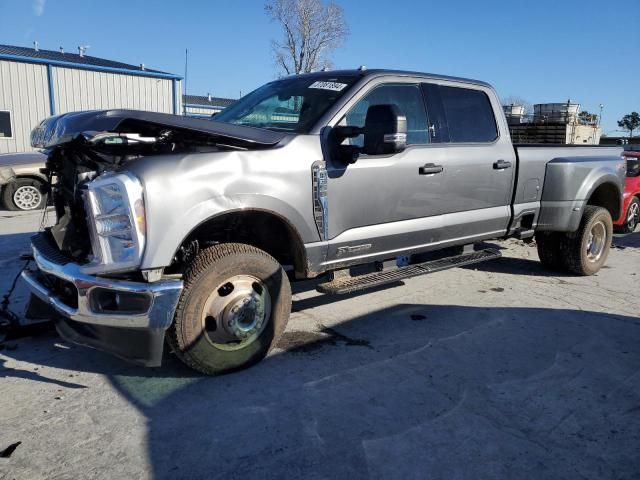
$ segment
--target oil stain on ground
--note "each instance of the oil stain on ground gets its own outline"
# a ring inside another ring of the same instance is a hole
[[[289,331],[284,333],[278,344],[278,348],[293,353],[310,353],[318,350],[326,346],[356,346],[372,348],[368,340],[352,338],[341,333],[332,328],[321,325],[319,331],[314,332],[302,331]]]

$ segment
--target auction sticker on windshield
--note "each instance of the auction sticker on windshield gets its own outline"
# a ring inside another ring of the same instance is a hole
[[[307,88],[321,89],[335,91],[340,91],[344,89],[348,84],[334,82],[324,81],[316,81]]]

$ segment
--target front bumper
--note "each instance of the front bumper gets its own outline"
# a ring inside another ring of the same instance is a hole
[[[65,339],[112,353],[131,361],[149,366],[160,365],[165,330],[171,325],[176,307],[182,288],[182,280],[171,279],[148,283],[87,275],[81,272],[79,265],[65,259],[48,247],[42,233],[32,237],[32,250],[37,269],[23,271],[22,277],[34,295],[52,307],[62,317],[56,321],[57,330]],[[129,299],[128,309],[123,311],[117,298]],[[116,299],[105,307],[103,298]]]

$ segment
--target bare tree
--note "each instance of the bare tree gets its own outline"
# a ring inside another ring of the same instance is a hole
[[[283,30],[283,37],[281,41],[272,40],[272,47],[276,63],[283,73],[290,74],[307,73],[330,66],[329,52],[341,46],[349,33],[344,18],[342,8],[334,3],[326,3],[322,0],[267,0],[265,7],[265,11],[270,18],[280,24]]]
[[[530,102],[523,98],[519,96],[515,95],[509,95],[511,96],[504,97],[501,101],[503,106],[514,105],[519,105],[524,107],[524,112],[527,116],[533,114],[533,106]]]

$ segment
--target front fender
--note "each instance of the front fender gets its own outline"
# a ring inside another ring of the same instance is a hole
[[[202,224],[221,215],[249,210],[267,212],[286,220],[304,244],[319,241],[317,232],[294,207],[278,198],[263,195],[249,194],[244,194],[231,197],[216,197],[196,204],[180,215],[168,216],[149,223],[149,235],[141,269],[149,269],[163,267],[170,264],[178,248],[189,235]]]
[[[16,176],[15,177],[15,173],[12,168],[8,167],[2,167],[4,168],[0,168],[0,186],[5,185],[15,180]]]

